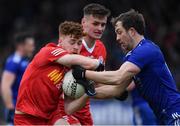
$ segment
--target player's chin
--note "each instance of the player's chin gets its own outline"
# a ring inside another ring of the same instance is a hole
[[[121,48],[124,53],[128,53],[126,52],[128,51],[126,47],[122,46],[121,47]]]
[[[95,39],[99,39],[103,36],[101,35],[94,35],[93,38]]]

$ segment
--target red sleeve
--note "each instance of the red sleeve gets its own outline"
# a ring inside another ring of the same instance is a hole
[[[39,64],[39,63],[44,64],[46,64],[54,61],[58,59],[67,54],[69,53],[63,49],[59,47],[43,47],[40,51],[35,57],[35,61]]]

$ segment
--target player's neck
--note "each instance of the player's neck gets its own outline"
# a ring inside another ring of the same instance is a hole
[[[88,47],[91,48],[93,47],[95,43],[95,39],[88,37],[84,37],[84,39]]]
[[[135,37],[135,41],[134,48],[140,43],[143,38],[144,40],[144,36],[143,35],[139,35]]]
[[[15,53],[22,57],[24,56],[24,55],[23,51],[19,50],[16,50]]]

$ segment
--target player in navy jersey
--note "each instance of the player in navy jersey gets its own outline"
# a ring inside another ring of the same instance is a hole
[[[134,113],[133,114],[133,124],[136,125],[156,125],[158,124],[155,116],[152,110],[148,104],[139,94],[138,90],[135,88],[130,92],[132,99],[132,108]]]
[[[113,25],[115,26],[115,30],[117,37],[117,41],[120,45],[122,49],[128,52],[125,58],[125,61],[117,71],[98,72],[86,70],[80,67],[73,68],[73,76],[77,79],[82,79],[86,78],[94,81],[98,83],[102,83],[107,85],[100,87],[96,88],[96,93],[97,91],[96,97],[105,98],[117,96],[121,95],[123,91],[127,88],[130,83],[134,80],[138,91],[142,97],[146,100],[152,109],[156,116],[160,124],[171,125],[180,125],[180,95],[177,90],[175,82],[170,72],[160,48],[151,41],[144,38],[145,26],[143,15],[139,13],[134,10],[129,11],[121,14],[112,21]]]
[[[5,105],[5,106],[7,109],[6,119],[8,124],[13,124],[14,113],[14,109],[16,104],[16,97],[17,99],[19,85],[23,74],[29,62],[29,59],[32,55],[35,48],[34,44],[34,40],[33,36],[27,33],[19,33],[14,36],[14,41],[15,49],[14,53],[9,56],[8,57],[5,64],[2,76],[1,84],[2,90],[2,95]]]

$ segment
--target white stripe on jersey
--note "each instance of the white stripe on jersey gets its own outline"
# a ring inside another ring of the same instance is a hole
[[[57,56],[62,53],[66,51],[60,48],[59,48],[54,50],[50,53],[53,54],[55,56]]]

